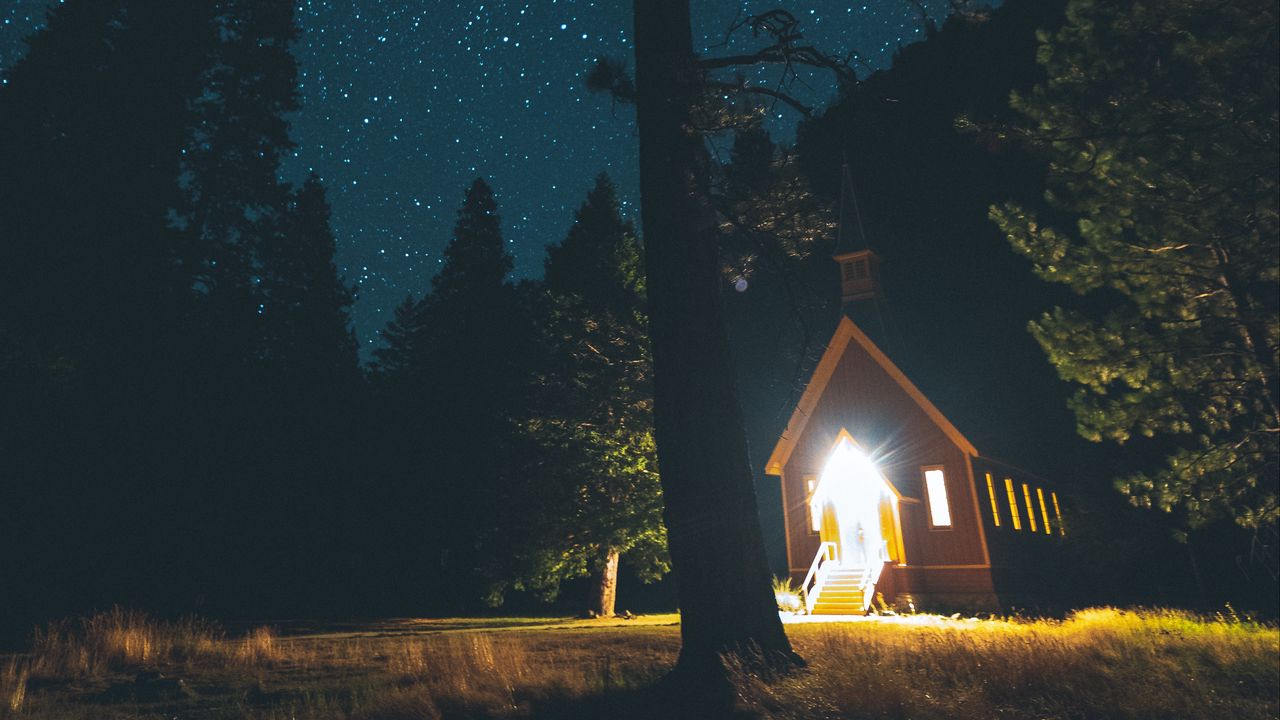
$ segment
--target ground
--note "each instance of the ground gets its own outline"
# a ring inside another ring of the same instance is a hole
[[[317,718],[607,718],[702,717],[678,699],[652,688],[674,661],[679,645],[679,617],[671,614],[612,620],[521,618],[408,620],[318,625],[291,623],[229,635],[202,621],[156,622],[138,613],[120,610],[56,625],[38,633],[29,654],[0,659],[0,718]],[[810,665],[806,670],[767,683],[729,663],[739,693],[734,717],[791,719],[828,718],[1275,718],[1280,712],[1280,630],[1229,614],[1204,619],[1173,611],[1124,611],[1106,608],[1079,612],[1065,620],[971,619],[922,615],[832,623],[788,623],[788,635]]]

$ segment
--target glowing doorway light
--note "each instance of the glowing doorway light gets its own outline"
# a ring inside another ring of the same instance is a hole
[[[889,560],[881,524],[881,503],[886,499],[893,503],[895,517],[897,499],[870,458],[856,447],[848,435],[843,432],[824,467],[810,500],[810,510],[817,526],[824,517],[824,505],[832,512],[838,531],[837,544],[840,563],[868,566]]]

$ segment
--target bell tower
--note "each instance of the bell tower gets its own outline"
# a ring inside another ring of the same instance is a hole
[[[846,304],[864,300],[882,300],[879,272],[879,256],[869,249],[865,248],[834,254],[833,258],[840,266],[842,302]]]
[[[852,183],[847,158],[842,164],[842,173],[837,240],[832,256],[839,266],[840,272],[842,304],[846,306],[863,301],[878,301],[883,299],[880,277],[880,258],[868,245]]]

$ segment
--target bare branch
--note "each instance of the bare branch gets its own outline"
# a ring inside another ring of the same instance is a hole
[[[803,65],[832,71],[842,82],[856,82],[856,74],[851,65],[852,54],[844,59],[821,52],[814,46],[797,44],[804,36],[799,30],[799,21],[788,11],[776,9],[763,13],[749,16],[731,25],[726,36],[726,43],[733,32],[743,27],[750,27],[754,36],[766,35],[773,40],[773,44],[759,50],[755,53],[703,59],[699,63],[704,70],[711,70],[758,64],[782,64],[788,66]]]
[[[710,88],[742,94],[753,94],[767,96],[785,103],[806,117],[811,117],[813,109],[791,96],[781,91],[763,87],[747,85],[743,82],[733,83],[714,81],[709,81],[705,84]]]

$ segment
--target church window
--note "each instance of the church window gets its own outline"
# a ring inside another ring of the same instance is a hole
[[[1029,526],[1032,533],[1037,532],[1037,526],[1035,513],[1033,507],[1029,485],[1023,482],[1022,487],[1026,507]]]
[[[1000,527],[1001,523],[992,475],[989,473],[985,473],[986,484],[991,510],[993,522],[996,527]]]
[[[950,527],[952,523],[949,508],[944,474],[941,467],[924,469],[924,475],[929,508],[930,522],[932,527]]]
[[[817,476],[809,475],[805,475],[804,478],[806,485],[808,494],[805,503],[806,511],[809,521],[809,526],[811,533],[819,533],[821,530],[821,517],[814,512],[812,499],[814,490],[816,489]]]
[[[1065,527],[1063,523],[1062,516],[1056,493],[1051,491],[1050,496],[1051,494],[1052,503],[1055,510],[1055,516],[1057,520],[1060,535],[1065,537]]]
[[[1046,534],[1052,534],[1044,493],[1042,488],[1037,488],[1037,496],[1044,526],[1044,530]]]
[[[1011,516],[1013,526],[1014,530],[1021,530],[1020,514],[1018,508],[1017,498],[1013,482],[1011,478],[1004,479]]]

